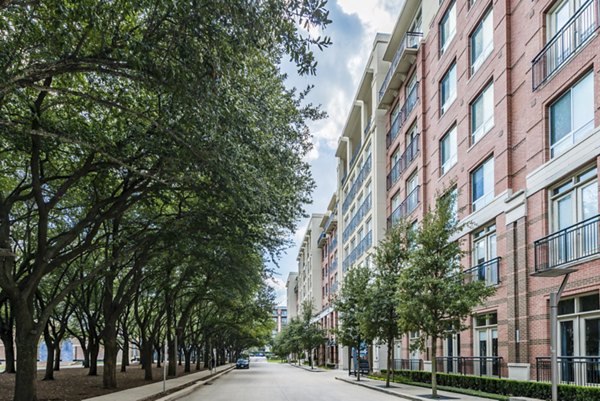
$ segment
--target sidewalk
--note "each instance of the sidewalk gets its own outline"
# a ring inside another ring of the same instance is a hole
[[[385,381],[381,381],[361,378],[360,382],[357,382],[355,378],[342,377],[336,376],[336,380],[344,381],[344,382],[360,386],[392,395],[405,399],[415,401],[427,401],[431,400],[431,389],[423,387],[413,386],[405,384],[391,383],[389,388],[385,388]],[[439,400],[489,401],[491,399],[451,392],[438,390]]]
[[[142,386],[136,387],[121,391],[107,394],[102,396],[87,399],[83,401],[112,401],[116,400],[123,401],[140,401],[150,397],[154,397],[163,394],[163,381]],[[192,385],[196,382],[205,380],[213,376],[209,370],[202,371],[175,378],[166,380],[166,391],[165,395]],[[235,364],[227,364],[216,368],[216,374],[226,371],[235,367]]]
[[[294,364],[290,363],[287,363],[290,365],[294,367],[298,368],[311,372],[323,372],[326,370],[316,367],[315,366],[312,370],[310,366],[301,364],[301,365]]]

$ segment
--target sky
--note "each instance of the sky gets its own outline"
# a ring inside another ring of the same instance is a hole
[[[329,0],[327,5],[332,23],[320,34],[329,36],[333,44],[322,51],[314,50],[318,63],[316,76],[299,77],[292,66],[284,66],[283,70],[289,74],[287,86],[302,89],[310,85],[315,85],[307,100],[314,104],[320,104],[328,114],[327,118],[311,124],[313,148],[307,157],[316,186],[312,196],[313,203],[305,206],[307,214],[324,213],[336,187],[337,165],[335,154],[338,139],[343,128],[377,32],[390,33],[396,20],[403,1],[399,0]],[[303,219],[297,224],[297,229],[292,238],[293,246],[286,251],[278,262],[279,268],[274,265],[269,266],[275,270],[275,274],[270,283],[277,293],[276,303],[286,305],[286,292],[285,283],[289,272],[298,270],[296,258],[298,253],[299,246],[307,227],[308,219]]]

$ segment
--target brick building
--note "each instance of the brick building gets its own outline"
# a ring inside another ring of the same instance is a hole
[[[600,263],[597,168],[600,151],[600,79],[599,1],[558,0],[505,2],[477,0],[406,1],[382,58],[390,67],[377,93],[378,109],[385,111],[387,160],[387,224],[392,224],[401,216],[417,222],[438,195],[451,190],[458,193],[457,214],[461,222],[470,223],[459,238],[467,252],[462,264],[477,278],[497,287],[497,292],[472,317],[469,330],[440,342],[440,364],[445,371],[456,371],[460,366],[478,374],[537,378],[549,374],[549,294],[558,288],[565,272],[572,270],[559,308],[558,347],[561,381],[585,384],[600,384],[600,375],[594,375],[600,354]],[[404,360],[431,360],[430,352],[409,353],[408,342],[420,333],[406,335],[399,350]]]

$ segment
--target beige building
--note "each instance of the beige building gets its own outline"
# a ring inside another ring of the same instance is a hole
[[[287,299],[286,303],[287,305],[288,320],[295,319],[298,315],[298,272],[290,272],[286,281]]]
[[[310,218],[297,256],[298,268],[298,314],[302,313],[302,306],[305,302],[312,301],[313,305],[313,312],[317,313],[322,310],[323,305],[321,291],[322,291],[321,280],[321,251],[318,246],[318,240],[321,233],[320,224],[325,214],[313,214]]]

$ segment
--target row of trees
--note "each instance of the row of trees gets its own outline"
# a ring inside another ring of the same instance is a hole
[[[458,241],[453,240],[462,229],[456,220],[453,206],[456,201],[453,195],[445,195],[438,198],[434,209],[426,212],[419,226],[415,227],[402,220],[389,230],[387,237],[377,247],[374,256],[374,269],[362,266],[351,269],[346,275],[340,295],[335,304],[341,320],[337,335],[338,341],[350,348],[360,349],[361,343],[372,343],[376,340],[385,342],[388,348],[386,386],[389,385],[394,356],[394,342],[404,333],[419,331],[422,335],[410,346],[422,350],[429,339],[432,358],[432,395],[437,398],[436,360],[438,340],[466,329],[465,323],[475,307],[495,292],[495,288],[486,286],[484,281],[472,280],[471,276],[464,273],[460,262],[464,254]]]
[[[108,388],[116,387],[117,352],[131,341],[139,343],[147,378],[151,378],[152,355],[166,338],[169,345],[169,374],[175,374],[175,354],[182,352],[189,368],[190,355],[206,354],[215,347],[237,351],[261,341],[270,330],[272,296],[263,284],[267,275],[264,260],[277,255],[302,212],[314,184],[304,157],[311,147],[307,122],[324,116],[318,108],[302,103],[306,93],[286,89],[279,67],[283,57],[289,57],[301,74],[314,73],[316,65],[311,48],[327,46],[329,39],[302,33],[297,26],[322,28],[329,23],[325,3],[307,0],[209,1],[126,0],[122,1],[72,0],[24,1],[0,0],[0,278],[0,337],[7,350],[8,372],[16,370],[15,401],[36,400],[36,349],[43,336],[52,357],[64,336],[76,336],[83,346],[91,374],[96,374],[98,348],[104,346],[103,384]]]
[[[314,368],[314,350],[324,344],[327,339],[326,333],[315,318],[314,313],[315,313],[314,306],[311,300],[307,300],[300,306],[301,313],[299,317],[291,319],[287,325],[283,327],[281,332],[272,340],[272,349],[275,354],[284,358],[294,355],[298,358],[298,363],[303,353],[308,356],[310,366]]]

